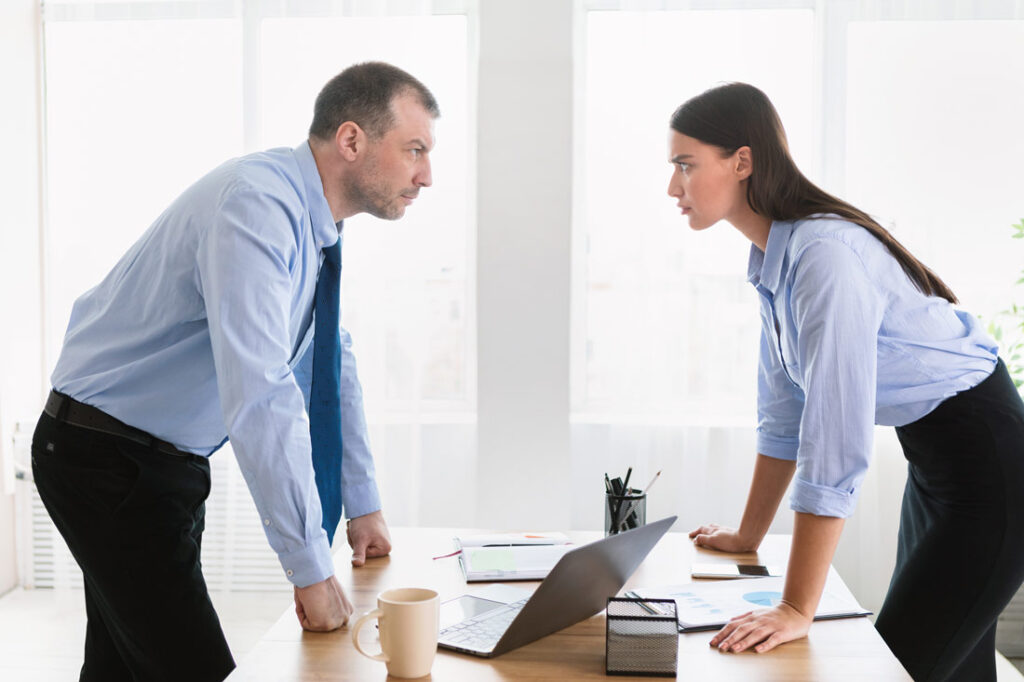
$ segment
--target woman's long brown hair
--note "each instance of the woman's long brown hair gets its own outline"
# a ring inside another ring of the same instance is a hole
[[[742,146],[750,147],[754,167],[747,184],[747,201],[755,212],[772,220],[796,220],[819,214],[835,214],[863,227],[885,245],[920,291],[957,303],[957,299],[950,288],[933,272],[916,258],[884,228],[864,212],[822,190],[807,179],[796,166],[789,153],[787,139],[777,112],[765,94],[755,87],[744,83],[729,83],[706,91],[682,104],[672,115],[670,126],[675,131],[721,149],[724,155],[729,156]]]

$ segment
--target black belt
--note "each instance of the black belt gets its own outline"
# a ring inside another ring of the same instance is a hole
[[[94,407],[87,405],[54,390],[50,392],[44,407],[44,412],[58,421],[91,430],[120,437],[173,456],[182,457],[193,457],[190,453],[183,452],[169,442],[158,439],[144,431],[127,425],[102,411]]]

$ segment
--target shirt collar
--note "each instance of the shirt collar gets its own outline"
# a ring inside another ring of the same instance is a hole
[[[765,252],[752,243],[748,263],[748,281],[756,287],[760,285],[775,295],[780,280],[784,258],[794,225],[792,221],[773,221],[770,229]]]
[[[340,239],[343,226],[343,221],[334,222],[331,211],[323,191],[323,183],[314,159],[308,140],[293,149],[293,153],[298,165],[302,178],[309,208],[314,238],[318,249],[322,249],[333,244]]]

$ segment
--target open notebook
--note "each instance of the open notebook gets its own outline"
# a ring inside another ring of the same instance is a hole
[[[462,550],[459,556],[460,565],[468,582],[485,581],[536,580],[545,578],[552,568],[565,553],[574,547],[563,533],[505,533],[503,534],[479,535],[455,538],[456,546]]]

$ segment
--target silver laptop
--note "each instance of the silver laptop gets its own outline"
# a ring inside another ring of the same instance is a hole
[[[512,650],[599,613],[606,605],[607,598],[615,595],[677,518],[673,516],[581,546],[566,553],[532,594],[529,590],[496,584],[470,595],[466,595],[444,602],[441,606],[441,628],[438,646],[483,657],[493,657]]]

